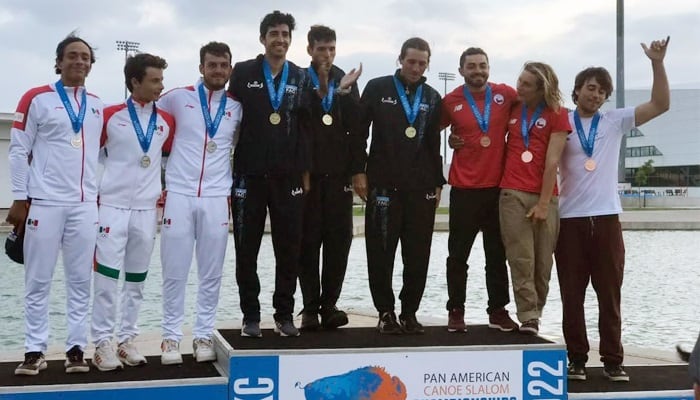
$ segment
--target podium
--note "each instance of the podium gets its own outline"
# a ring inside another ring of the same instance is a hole
[[[122,371],[100,372],[94,368],[87,374],[65,374],[62,360],[49,361],[49,368],[34,377],[14,376],[13,372],[19,361],[0,363],[0,399],[44,400],[65,399],[192,400],[510,400],[603,400],[608,399],[693,400],[692,383],[687,373],[687,365],[627,366],[632,381],[628,383],[610,382],[603,377],[602,368],[588,368],[588,380],[584,382],[566,382],[566,352],[564,346],[537,336],[501,332],[482,325],[470,326],[468,333],[447,333],[445,326],[428,326],[424,335],[381,335],[372,327],[350,327],[329,331],[305,332],[299,337],[281,337],[264,328],[262,338],[243,338],[238,329],[216,331],[214,337],[217,361],[213,363],[196,363],[190,355],[184,355],[181,366],[160,366],[160,356],[148,357],[148,364],[141,367],[129,367]]]

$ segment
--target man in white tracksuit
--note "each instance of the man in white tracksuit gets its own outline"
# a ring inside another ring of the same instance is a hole
[[[229,232],[229,198],[232,185],[230,158],[241,119],[241,104],[226,95],[224,88],[231,74],[231,51],[225,43],[211,42],[200,49],[200,71],[202,78],[193,86],[175,89],[163,95],[158,102],[159,107],[173,115],[176,125],[175,138],[166,168],[166,188],[167,194],[161,230],[161,257],[163,268],[163,321],[162,364],[181,364],[182,357],[179,351],[184,315],[185,289],[194,249],[196,255],[198,271],[198,287],[195,324],[193,331],[194,358],[199,362],[216,360],[211,338],[214,327],[223,265]]]
[[[25,326],[25,361],[15,369],[15,375],[36,375],[47,366],[44,354],[47,348],[49,333],[48,319],[50,286],[60,250],[62,250],[66,289],[66,313],[68,336],[66,340],[65,373],[88,372],[89,367],[83,356],[87,338],[91,272],[98,216],[96,200],[97,194],[96,170],[103,119],[103,104],[99,98],[87,92],[84,85],[95,59],[93,49],[83,39],[71,34],[57,45],[55,71],[61,78],[55,83],[29,90],[19,102],[12,127],[9,157],[13,203],[6,218],[24,238],[25,283],[24,304]]]
[[[175,127],[173,117],[157,107],[156,101],[163,90],[163,71],[167,66],[165,59],[146,53],[141,53],[127,59],[124,69],[125,82],[132,95],[125,102],[105,108],[102,141],[104,171],[100,183],[99,226],[96,245],[92,321],[92,339],[96,347],[92,362],[101,372],[122,368],[122,363],[132,366],[146,364],[146,359],[138,352],[133,340],[138,334],[137,318],[143,297],[143,289],[155,241],[156,225],[156,203],[161,193],[161,158],[163,150],[169,151]],[[116,351],[112,342],[117,316],[118,281],[123,270],[124,282],[120,298],[121,321],[116,337],[118,345]]]

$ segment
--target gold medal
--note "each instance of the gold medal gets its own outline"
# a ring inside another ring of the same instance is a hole
[[[413,138],[415,137],[417,132],[415,128],[411,126],[410,126],[405,129],[405,135],[409,138]]]
[[[585,170],[591,172],[595,170],[597,165],[596,164],[595,160],[589,158],[585,161],[584,166]]]
[[[278,125],[281,121],[281,117],[279,113],[275,112],[274,112],[270,114],[269,118],[269,122],[273,125]]]
[[[521,160],[525,163],[530,163],[533,159],[533,155],[529,150],[525,150],[521,155]]]
[[[209,140],[206,146],[206,150],[210,153],[211,153],[215,152],[217,148],[217,144],[212,140],[210,142]]]
[[[70,142],[72,147],[77,148],[81,148],[82,144],[82,137],[79,135],[75,135],[71,137]]]
[[[140,160],[140,166],[144,168],[148,168],[150,166],[151,162],[150,158],[148,155],[144,155]]]
[[[329,114],[324,114],[322,117],[322,122],[326,125],[328,126],[332,125],[333,121],[333,117]]]
[[[483,135],[480,139],[480,145],[485,148],[490,146],[491,142],[490,138],[487,136]]]

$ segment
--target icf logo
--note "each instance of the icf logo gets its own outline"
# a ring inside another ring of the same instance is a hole
[[[275,385],[272,378],[259,377],[252,382],[250,378],[241,378],[234,380],[233,384],[234,396],[234,400],[273,400],[274,398]]]
[[[279,356],[235,356],[230,359],[230,365],[231,377],[229,385],[229,391],[232,395],[232,400],[280,400],[279,383]]]

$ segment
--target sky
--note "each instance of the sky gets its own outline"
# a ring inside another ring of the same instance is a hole
[[[139,50],[164,57],[170,65],[165,72],[165,89],[193,84],[198,78],[199,48],[210,41],[223,41],[231,46],[234,62],[252,58],[263,51],[259,38],[259,23],[265,14],[277,10],[294,14],[297,24],[287,58],[301,66],[308,65],[306,33],[312,24],[325,24],[337,31],[337,65],[347,71],[363,62],[364,71],[359,80],[361,89],[370,78],[394,73],[401,44],[408,38],[418,36],[428,41],[433,49],[426,81],[443,94],[446,83],[438,79],[438,72],[457,72],[461,52],[471,46],[481,47],[490,55],[491,81],[514,85],[524,61],[544,61],[555,69],[568,105],[575,74],[583,68],[594,65],[606,67],[616,77],[616,1],[612,0],[358,0],[341,2],[329,0],[268,1],[216,0],[92,0],[0,0],[0,79],[1,83],[0,112],[13,112],[20,97],[28,89],[58,80],[53,70],[56,44],[74,29],[95,48],[97,60],[85,85],[107,104],[122,102],[124,93],[123,76],[124,51],[117,50],[116,40],[140,42]],[[700,88],[700,0],[625,0],[624,36],[625,88],[650,88],[652,68],[639,43],[672,36],[665,63],[672,89]],[[447,82],[448,92],[463,82],[458,74],[457,80]]]

